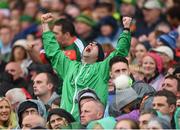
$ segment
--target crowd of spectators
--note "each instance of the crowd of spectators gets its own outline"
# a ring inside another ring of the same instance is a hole
[[[180,0],[0,0],[0,108],[0,129],[107,129],[180,129]]]

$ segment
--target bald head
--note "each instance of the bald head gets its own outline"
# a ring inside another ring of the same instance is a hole
[[[42,127],[45,127],[46,126],[46,122],[44,118],[38,115],[29,115],[25,117],[22,122],[22,129],[27,129],[25,130],[30,129],[38,126]]]
[[[97,120],[102,118],[104,114],[104,106],[99,101],[93,100],[88,100],[84,99],[81,101],[80,108],[80,112],[81,124],[83,125],[87,125],[90,121]]]
[[[19,78],[20,77],[22,77],[23,73],[23,72],[19,63],[14,62],[10,62],[6,65],[5,70],[6,71],[13,76],[13,80],[15,80]]]

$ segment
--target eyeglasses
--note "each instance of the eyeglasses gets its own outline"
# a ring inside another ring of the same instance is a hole
[[[93,41],[88,44],[90,45],[95,45],[99,44],[95,41]]]

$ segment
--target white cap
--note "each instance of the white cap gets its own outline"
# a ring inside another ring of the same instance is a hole
[[[170,47],[166,46],[160,46],[151,50],[153,51],[166,54],[172,61],[174,59],[174,55],[172,49]]]
[[[149,9],[162,9],[162,6],[161,6],[159,1],[157,0],[147,0],[144,5],[144,8]]]
[[[21,40],[17,40],[13,45],[13,47],[18,46],[20,46],[24,48],[25,49],[27,49],[27,40],[23,39],[19,39]]]

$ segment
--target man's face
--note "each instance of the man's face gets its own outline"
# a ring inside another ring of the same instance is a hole
[[[62,27],[57,25],[56,24],[53,28],[53,31],[59,44],[62,44],[63,45],[65,41],[64,33],[62,31]]]
[[[143,9],[143,13],[144,19],[147,23],[151,23],[151,24],[156,21],[159,17],[160,13],[160,10],[156,9]]]
[[[114,64],[113,63],[110,74],[112,79],[114,79],[120,75],[122,74],[129,75],[130,74],[129,69],[127,64],[123,62],[118,62]]]
[[[22,125],[22,130],[31,130],[29,129],[33,128],[33,126],[31,122],[33,121],[31,120],[29,120],[25,118],[24,120],[23,118]]]
[[[162,58],[163,62],[163,64],[167,65],[168,64],[169,64],[171,60],[169,56],[167,54],[163,53],[158,53],[161,58]]]
[[[120,7],[120,12],[121,12],[123,16],[133,16],[135,11],[135,8],[132,4],[122,3]]]
[[[178,91],[177,89],[178,87],[178,83],[176,79],[172,79],[168,78],[166,79],[165,79],[162,85],[162,89],[165,89],[172,92],[176,95]]]
[[[52,87],[48,82],[47,75],[45,73],[41,73],[39,74],[35,77],[33,86],[34,92],[35,95],[40,97],[41,96],[45,95],[49,92],[51,92]]]
[[[38,115],[38,110],[35,108],[29,108],[25,110],[22,115],[22,119],[24,119],[24,117],[26,117],[28,115]]]
[[[152,115],[147,113],[148,114],[144,114],[139,117],[139,123],[140,129],[147,129],[147,126],[149,121],[152,117]]]
[[[30,130],[35,127],[42,126],[40,127],[44,127],[45,123],[44,119],[38,115],[29,115],[25,117],[22,121],[22,130]]]
[[[23,119],[22,124],[22,130],[31,130],[31,128],[36,127],[38,125],[37,122],[38,119],[34,117],[33,121],[32,118],[33,117],[29,117],[33,115],[28,115],[30,116],[27,116]]]
[[[9,28],[2,28],[0,31],[0,37],[2,41],[3,44],[6,45],[10,42],[11,38],[11,33]]]
[[[97,108],[95,101],[92,100],[88,101],[85,99],[84,98],[81,102],[80,106],[81,110],[80,117],[81,123],[82,125],[86,125],[91,121],[99,119],[98,117],[98,113]]]
[[[15,80],[19,78],[20,76],[21,78],[22,72],[21,68],[19,64],[14,62],[15,63],[12,62],[8,64],[7,64],[5,68],[5,71],[12,75],[13,76],[13,80]]]
[[[82,57],[84,61],[86,61],[88,63],[95,63],[97,61],[98,57],[98,47],[95,43],[91,43],[84,49],[83,53],[83,57]]]
[[[75,24],[75,28],[78,35],[84,38],[86,38],[82,36],[85,34],[90,33],[92,28],[88,25],[85,23],[77,21]]]
[[[168,103],[167,102],[167,98],[164,96],[155,96],[153,100],[153,104],[152,102],[153,106],[153,110],[154,109],[162,113],[162,114],[166,114],[170,115],[170,107]]]
[[[58,129],[62,127],[60,126],[64,126],[68,124],[67,123],[66,119],[59,116],[60,115],[53,114],[50,119],[50,122],[49,122],[53,130],[54,129]]]

